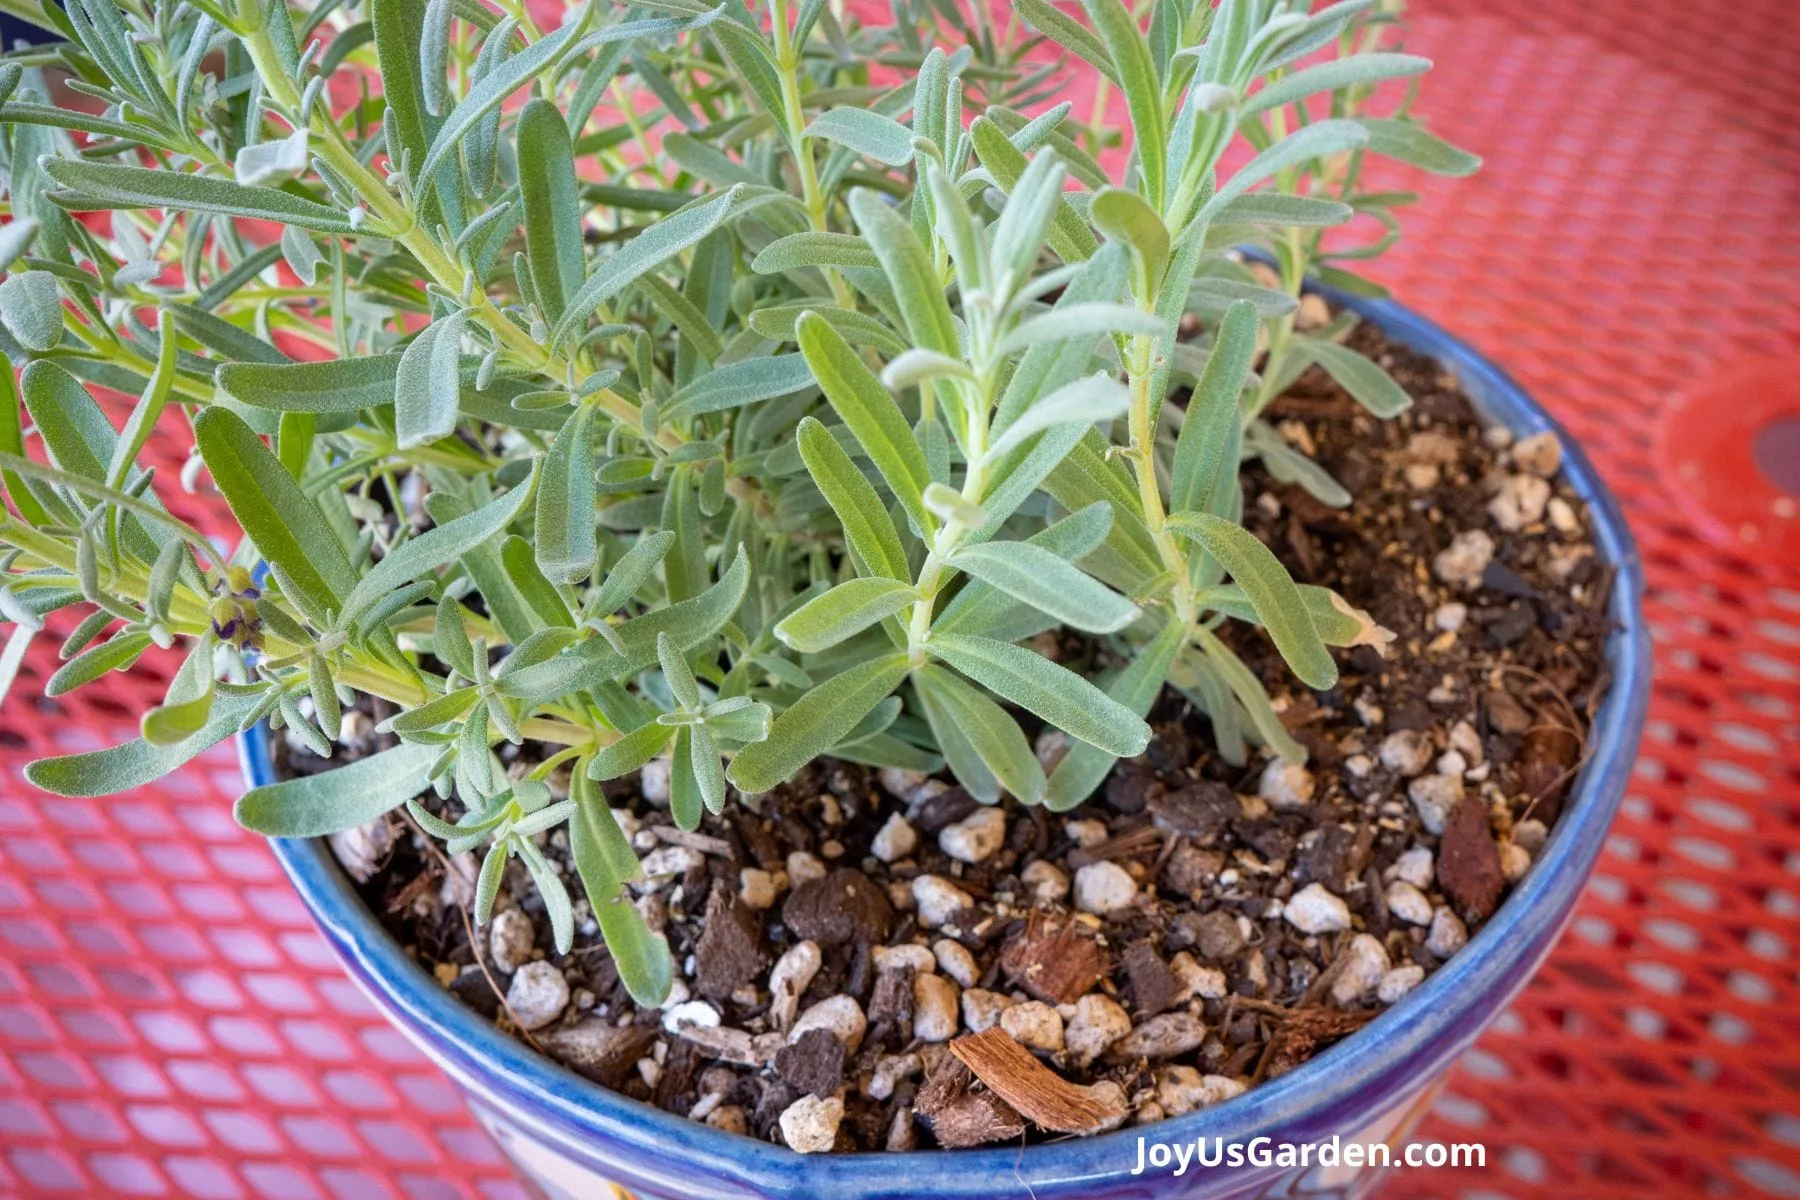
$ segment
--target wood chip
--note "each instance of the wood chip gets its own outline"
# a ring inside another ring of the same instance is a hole
[[[1118,1101],[1122,1093],[1111,1089],[1103,1091],[1073,1084],[1049,1069],[1002,1029],[997,1027],[951,1041],[950,1050],[973,1074],[1023,1116],[1045,1129],[1065,1133],[1085,1133],[1122,1120],[1125,1114]]]
[[[722,839],[691,831],[685,831],[670,825],[653,825],[650,830],[660,841],[666,844],[683,846],[711,856],[734,860],[736,856],[730,844]]]
[[[1000,963],[1008,978],[1035,998],[1053,1004],[1070,1004],[1092,990],[1109,970],[1108,954],[1089,929],[1077,922],[1049,920],[1034,912],[1023,929],[1007,940],[1002,949]]]

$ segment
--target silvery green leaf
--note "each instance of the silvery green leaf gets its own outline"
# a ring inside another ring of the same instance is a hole
[[[572,947],[574,930],[572,906],[566,887],[539,848],[521,831],[516,843],[542,899],[552,930],[554,948],[558,954],[566,954]]]
[[[983,770],[970,772],[978,789],[988,775],[1025,805],[1042,803],[1046,785],[1045,771],[1017,722],[990,698],[945,669],[928,663],[914,673],[915,684],[943,718],[932,723],[935,730],[951,724],[959,736],[943,747],[953,772],[957,772],[960,755],[950,753],[951,747],[966,748],[981,762]]]
[[[67,192],[51,196],[55,202],[74,211],[123,208],[155,208],[268,220],[325,233],[350,234],[356,232],[345,213],[276,188],[249,186],[224,179],[175,171],[61,158],[46,160],[43,170]]]
[[[839,520],[844,532],[848,549],[861,575],[884,576],[905,582],[910,580],[906,557],[896,529],[871,484],[825,427],[812,416],[803,419],[796,434],[801,454],[810,475]]]
[[[312,238],[296,226],[283,227],[280,242],[283,257],[300,281],[307,286],[313,286],[317,278],[317,268],[323,257]]]
[[[805,131],[804,137],[829,140],[889,166],[900,166],[912,161],[911,131],[891,119],[871,110],[848,107],[836,107],[821,113]]]
[[[859,443],[913,522],[922,530],[933,528],[922,502],[922,492],[933,479],[925,455],[895,401],[834,325],[824,315],[806,314],[796,324],[795,335],[806,362],[834,410]]]
[[[1106,43],[1092,31],[1053,6],[1049,0],[1015,0],[1016,9],[1030,27],[1039,31],[1092,66],[1115,85],[1122,85],[1120,73],[1111,56]]]
[[[569,301],[566,310],[551,332],[550,346],[558,346],[593,310],[642,276],[698,242],[723,223],[742,194],[742,185],[735,185],[729,190],[664,218],[637,235],[611,256],[601,260]]]
[[[1022,707],[1077,738],[1121,758],[1140,754],[1149,741],[1149,729],[1143,720],[1082,677],[1022,647],[985,638],[960,635],[935,635],[927,644],[927,651],[998,695]]]
[[[555,104],[534,97],[520,113],[516,127],[519,185],[523,203],[526,252],[539,303],[551,323],[560,320],[567,302],[581,284],[586,267],[581,225],[583,207],[575,174],[572,145],[567,126]]]
[[[1202,207],[1196,219],[1197,225],[1209,222],[1233,200],[1264,180],[1287,168],[1318,158],[1355,149],[1368,143],[1369,135],[1359,122],[1340,119],[1327,119],[1308,125],[1285,137],[1257,155],[1233,174]]]
[[[839,333],[850,346],[871,346],[886,355],[901,353],[907,347],[888,326],[865,314],[833,305],[808,301],[798,301],[758,309],[749,314],[748,323],[753,332],[776,341],[797,341],[799,318],[808,313],[813,313]]]
[[[692,726],[682,725],[676,728],[670,756],[670,789],[669,810],[676,826],[685,831],[697,830],[705,808],[705,800],[701,782],[696,770],[697,757],[693,749]]]
[[[27,270],[12,275],[0,284],[0,322],[20,345],[35,353],[44,353],[53,349],[61,342],[63,334],[63,306],[56,278],[47,271]]]
[[[1240,711],[1261,741],[1287,761],[1304,762],[1308,752],[1285,728],[1274,710],[1269,696],[1255,673],[1210,630],[1201,625],[1195,628],[1194,636],[1209,668],[1216,672],[1240,703]]]
[[[247,791],[236,802],[233,812],[239,824],[250,831],[272,837],[315,837],[354,828],[384,815],[426,788],[428,771],[438,752],[437,747],[404,744],[318,775],[298,777]]]
[[[1198,543],[1219,562],[1243,590],[1284,659],[1305,684],[1321,691],[1336,685],[1338,670],[1313,624],[1304,601],[1291,576],[1265,544],[1244,529],[1221,518],[1206,513],[1180,513],[1169,516],[1169,529]]]
[[[420,34],[419,55],[419,71],[425,109],[433,116],[442,116],[449,109],[448,72],[448,54],[451,44],[454,6],[451,0],[427,0]]]
[[[1059,555],[1029,542],[997,541],[962,547],[947,558],[950,565],[1046,613],[1069,626],[1090,632],[1111,633],[1124,628],[1138,618],[1139,610],[1129,600],[1085,574]]]
[[[1227,450],[1242,419],[1240,397],[1255,351],[1260,326],[1253,304],[1242,300],[1234,302],[1219,325],[1212,352],[1191,394],[1170,475],[1169,507],[1171,512],[1206,510],[1223,472],[1236,479],[1237,462],[1227,462]]]
[[[1046,429],[1071,424],[1086,426],[1115,419],[1128,411],[1131,396],[1125,386],[1105,375],[1097,374],[1068,384],[1032,404],[991,444],[983,460],[987,462],[996,462],[1029,439]]]
[[[291,363],[237,362],[220,364],[215,373],[215,383],[223,393],[243,404],[280,412],[337,413],[390,404],[395,398],[396,382],[402,355],[393,354]]]
[[[596,780],[614,779],[638,769],[662,751],[674,734],[673,727],[659,724],[653,721],[624,734],[616,741],[601,749],[592,759],[587,770],[588,778]]]
[[[478,927],[485,925],[490,917],[505,871],[506,863],[511,854],[510,839],[504,838],[495,842],[486,852],[478,877],[472,915]]]
[[[1431,59],[1400,53],[1363,53],[1324,62],[1293,73],[1265,86],[1245,101],[1240,110],[1241,117],[1247,118],[1276,107],[1296,102],[1321,92],[1337,90],[1344,87],[1421,74],[1432,67]]]
[[[1185,642],[1185,631],[1179,622],[1170,621],[1149,644],[1138,650],[1130,663],[1106,685],[1106,694],[1141,717],[1145,717],[1160,693],[1178,651]],[[1102,784],[1117,760],[1111,755],[1087,743],[1073,744],[1049,777],[1045,796],[1046,806],[1053,812],[1069,811],[1089,797]]]
[[[1024,176],[1031,161],[1012,142],[996,123],[984,116],[976,119],[969,131],[975,151],[1001,191],[1010,193]],[[1094,253],[1098,243],[1087,225],[1063,197],[1058,196],[1047,238],[1052,250],[1066,263],[1084,262]]]
[[[987,517],[985,510],[950,486],[933,481],[922,492],[922,502],[926,510],[943,522],[958,522],[971,529],[978,529],[986,525]]]
[[[536,41],[482,78],[455,107],[432,138],[430,147],[415,172],[414,179],[431,179],[438,166],[489,111],[499,106],[505,98],[557,61],[563,50],[588,24],[595,7],[590,0],[575,11],[560,28]]]
[[[692,770],[698,791],[707,811],[715,815],[722,812],[726,796],[726,779],[717,747],[705,724],[698,724],[682,730],[687,736]]]
[[[1003,355],[1015,354],[1043,343],[1074,339],[1083,340],[1091,347],[1100,337],[1113,334],[1156,336],[1164,330],[1161,321],[1153,315],[1127,305],[1108,302],[1089,302],[1057,307],[1022,322],[1001,340],[998,350]]]
[[[1194,280],[1189,291],[1188,309],[1202,317],[1222,317],[1232,304],[1244,299],[1253,305],[1258,316],[1266,320],[1293,312],[1299,301],[1285,292],[1214,275],[1201,275]]]
[[[602,585],[589,603],[590,611],[603,615],[616,612],[632,600],[674,543],[675,535],[668,531],[642,535],[608,571]]]
[[[766,739],[745,747],[736,754],[727,773],[732,784],[749,794],[764,792],[789,778],[810,760],[835,745],[902,682],[909,670],[909,656],[898,652],[853,666],[814,688],[776,718]]]
[[[1383,419],[1391,419],[1411,407],[1413,401],[1386,371],[1362,354],[1332,342],[1308,339],[1296,348],[1326,371],[1372,414]]]
[[[620,979],[638,1004],[652,1009],[664,1003],[672,987],[673,965],[666,939],[660,934],[651,932],[642,915],[629,898],[615,895],[605,900],[592,900],[593,909],[607,947],[619,972]]]
[[[235,182],[246,188],[258,187],[291,179],[306,170],[310,162],[308,129],[301,127],[283,139],[247,145],[240,149],[234,161]]]
[[[596,489],[592,427],[597,410],[590,404],[582,404],[558,433],[545,457],[536,497],[535,560],[544,577],[554,584],[578,584],[595,570],[598,553],[595,522]]]
[[[994,272],[1011,274],[1015,287],[1030,278],[1052,222],[1067,203],[1063,195],[1063,183],[1067,172],[1052,151],[1043,151],[1033,160],[1008,191],[1008,200],[991,233],[991,246]]]
[[[360,579],[344,599],[340,624],[348,622],[384,595],[463,556],[488,541],[517,519],[532,493],[535,479],[530,478],[478,509],[402,542]]]
[[[961,353],[948,301],[925,249],[909,224],[882,197],[864,188],[852,191],[849,206],[858,228],[877,256],[914,342],[920,347],[949,357]]]
[[[961,360],[923,349],[909,349],[894,358],[881,373],[881,383],[891,391],[903,391],[925,381],[941,378],[951,378],[973,383],[979,382],[972,369]]]
[[[94,797],[121,793],[140,787],[173,771],[237,732],[242,719],[257,703],[255,694],[220,694],[206,726],[185,740],[172,745],[156,746],[140,738],[100,750],[38,760],[26,765],[25,776],[30,783],[54,795],[69,797]]]
[[[0,227],[0,271],[7,270],[29,250],[41,226],[41,222],[36,217],[20,216]]]
[[[752,701],[740,696],[717,701],[703,710],[703,723],[713,736],[743,743],[754,743],[766,739],[772,723],[773,710],[766,704]]]
[[[1279,482],[1297,484],[1322,503],[1332,508],[1346,508],[1353,499],[1350,493],[1320,465],[1292,448],[1280,435],[1261,421],[1252,421],[1245,431],[1243,441],[1246,453],[1253,454],[1260,459],[1271,476]]]
[[[1426,170],[1435,175],[1456,177],[1474,174],[1482,164],[1480,157],[1463,151],[1430,133],[1413,121],[1398,119],[1359,118],[1357,123],[1368,132],[1368,150]]]
[[[91,647],[63,664],[44,684],[44,696],[51,697],[64,695],[113,671],[128,670],[151,644],[150,634],[121,631],[107,641]]]
[[[1328,227],[1343,224],[1352,218],[1354,210],[1348,205],[1324,199],[1275,193],[1257,193],[1237,197],[1215,214],[1212,220],[1219,225],[1245,224],[1284,227]]]
[[[799,353],[746,360],[719,367],[700,375],[676,392],[662,412],[662,420],[671,421],[724,410],[792,394],[813,385],[813,374]]]
[[[881,577],[863,577],[842,583],[809,601],[776,625],[775,634],[784,643],[801,653],[819,653],[918,601],[918,594],[910,584]]]
[[[751,270],[759,275],[780,275],[805,266],[858,266],[862,268],[877,268],[882,264],[866,240],[851,234],[836,234],[814,230],[774,238],[751,262]]]
[[[436,321],[415,337],[401,356],[396,371],[394,396],[397,440],[401,449],[412,449],[452,434],[459,414],[461,342],[468,313],[463,309],[451,315]]]
[[[434,648],[437,655],[463,678],[472,681],[479,678],[473,658],[473,647],[460,603],[452,596],[445,595],[437,606],[434,630]]]
[[[234,413],[225,407],[209,406],[193,421],[199,452],[238,522],[281,583],[283,591],[317,628],[326,628],[329,614],[341,611],[357,580],[344,549],[324,516],[252,430]]]
[[[1117,71],[1119,85],[1126,98],[1144,193],[1158,209],[1164,201],[1168,142],[1161,89],[1147,42],[1124,0],[1083,0],[1083,5]]]

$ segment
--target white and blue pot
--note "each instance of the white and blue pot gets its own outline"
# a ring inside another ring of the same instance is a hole
[[[460,1003],[404,952],[360,899],[321,840],[276,840],[273,849],[332,947],[373,1002],[458,1084],[474,1112],[524,1173],[553,1197],[611,1197],[616,1186],[646,1200],[790,1197],[794,1200],[896,1200],[908,1196],[952,1200],[1123,1200],[1127,1198],[1352,1197],[1370,1193],[1377,1171],[1267,1166],[1134,1173],[1140,1133],[1170,1143],[1219,1138],[1229,1142],[1402,1141],[1455,1060],[1500,1013],[1550,951],[1591,871],[1627,783],[1645,716],[1651,672],[1650,641],[1641,608],[1642,567],[1618,506],[1581,450],[1565,440],[1565,476],[1589,507],[1600,556],[1616,570],[1607,661],[1613,683],[1590,732],[1591,756],[1534,868],[1469,944],[1407,997],[1360,1031],[1300,1067],[1223,1104],[1146,1127],[1040,1145],[896,1154],[801,1155],[783,1147],[716,1130],[609,1091],[539,1055]],[[1438,361],[1456,377],[1481,414],[1523,436],[1558,427],[1507,374],[1437,326],[1393,303],[1327,294],[1400,342]],[[275,779],[265,736],[258,730],[241,741],[243,766],[252,786]]]

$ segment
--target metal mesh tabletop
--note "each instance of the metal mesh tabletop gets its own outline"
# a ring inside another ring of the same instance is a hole
[[[1379,274],[1400,297],[1506,366],[1581,439],[1627,509],[1646,562],[1657,665],[1656,697],[1635,781],[1576,920],[1550,962],[1450,1080],[1420,1136],[1488,1145],[1487,1169],[1394,1174],[1386,1194],[1397,1197],[1800,1196],[1800,563],[1756,542],[1705,540],[1692,516],[1693,473],[1734,469],[1719,461],[1669,467],[1667,428],[1682,418],[1682,400],[1746,358],[1800,351],[1800,42],[1792,0],[1705,6],[1679,0],[1564,0],[1534,5],[1415,0],[1407,48],[1437,59],[1421,105],[1435,130],[1487,158],[1480,176],[1431,187]],[[0,720],[0,1194],[237,1197],[523,1196],[444,1078],[374,1014],[330,958],[262,843],[231,823],[237,764],[224,746],[165,781],[113,800],[50,801],[23,782],[28,759],[120,741],[164,686],[147,671],[32,706],[52,660],[39,652]],[[197,499],[181,516],[218,530],[219,514]],[[185,445],[160,443],[163,461],[179,462]],[[1702,33],[1695,9],[1720,9]]]

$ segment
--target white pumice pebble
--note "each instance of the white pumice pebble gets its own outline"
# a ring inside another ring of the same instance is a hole
[[[1516,883],[1528,873],[1532,864],[1532,854],[1515,841],[1509,841],[1501,847],[1501,864],[1503,877],[1510,883]]]
[[[769,988],[772,996],[769,1013],[770,1024],[777,1030],[785,1030],[790,1027],[798,1010],[799,999],[806,990],[822,965],[823,955],[817,943],[807,940],[794,944],[777,961],[769,974]]]
[[[873,964],[878,972],[899,969],[909,969],[918,974],[930,974],[938,968],[938,958],[929,947],[916,944],[906,944],[895,946],[877,946],[873,948],[872,957]]]
[[[1138,884],[1125,869],[1109,860],[1084,865],[1076,872],[1073,886],[1075,906],[1083,911],[1102,916],[1120,912],[1130,907],[1138,896]]]
[[[1003,811],[995,807],[978,809],[963,820],[951,823],[939,831],[938,840],[940,849],[952,859],[972,865],[981,863],[998,851],[1005,841],[1006,819]]]
[[[1002,1013],[1015,1003],[1010,997],[1001,993],[979,988],[968,988],[961,992],[961,1005],[963,1020],[971,1033],[983,1032],[997,1024]]]
[[[1072,1063],[1079,1068],[1087,1067],[1111,1046],[1131,1032],[1131,1020],[1123,1007],[1109,997],[1092,992],[1076,1001],[1074,1016],[1066,1021],[1065,1041]]]
[[[918,836],[912,825],[900,813],[893,813],[877,832],[871,843],[871,853],[882,862],[891,864],[912,854],[918,846]]]
[[[533,1031],[552,1023],[560,1016],[570,1000],[570,988],[561,971],[547,961],[525,963],[514,975],[506,995],[507,1006],[524,1030]]]
[[[911,889],[920,922],[926,928],[940,928],[954,919],[958,913],[973,906],[974,898],[945,878],[933,875],[920,875],[913,880]]]
[[[1464,603],[1451,601],[1440,605],[1433,613],[1432,622],[1437,631],[1453,633],[1460,631],[1467,619],[1468,609]]]
[[[877,777],[882,789],[895,798],[904,802],[911,801],[914,794],[929,781],[929,777],[919,772],[890,767],[880,770]]]
[[[1394,877],[1421,889],[1429,887],[1434,877],[1435,867],[1433,852],[1426,846],[1414,846],[1401,854],[1392,867]]]
[[[1375,768],[1376,760],[1367,754],[1359,753],[1349,756],[1344,762],[1344,768],[1347,774],[1358,779],[1366,778]]]
[[[1512,460],[1518,468],[1540,478],[1548,478],[1555,475],[1562,465],[1563,451],[1560,440],[1554,432],[1547,431],[1520,439],[1512,446]]]
[[[1351,941],[1347,950],[1343,951],[1347,958],[1331,988],[1331,998],[1343,1008],[1359,1004],[1375,990],[1390,967],[1390,961],[1383,943],[1369,934],[1358,934]]]
[[[1320,934],[1348,930],[1351,925],[1351,914],[1345,902],[1316,881],[1296,893],[1286,902],[1282,914],[1289,924],[1307,934]]]
[[[1456,535],[1450,546],[1436,555],[1433,560],[1433,574],[1445,583],[1468,588],[1478,585],[1484,571],[1492,561],[1495,550],[1493,539],[1485,531],[1477,529],[1462,532]]]
[[[1512,841],[1534,856],[1543,848],[1548,836],[1547,826],[1541,821],[1535,818],[1527,818],[1513,827]]]
[[[1565,536],[1573,536],[1580,532],[1580,521],[1574,507],[1560,497],[1553,497],[1547,504],[1547,514],[1552,527],[1559,533]]]
[[[745,905],[755,910],[766,910],[774,906],[780,893],[775,876],[770,872],[757,868],[743,868],[740,872],[740,897]]]
[[[1465,795],[1462,780],[1450,776],[1433,774],[1419,777],[1408,784],[1408,796],[1417,811],[1421,824],[1432,835],[1442,835],[1451,810]]]
[[[929,1043],[946,1042],[956,1035],[958,1028],[959,988],[951,980],[936,974],[920,974],[913,977],[912,984],[914,1008],[913,1021],[914,1036],[921,1041]]]
[[[703,865],[705,860],[700,852],[689,847],[676,845],[661,845],[642,858],[641,864],[644,875],[650,878],[684,875],[690,870]]]
[[[1447,751],[1438,757],[1435,764],[1437,774],[1459,778],[1463,777],[1469,768],[1468,761],[1459,750],[1453,749]]]
[[[1104,822],[1094,819],[1078,819],[1066,821],[1064,826],[1066,834],[1079,848],[1088,849],[1106,841],[1110,835]]]
[[[670,760],[666,757],[658,757],[647,761],[639,771],[639,790],[644,800],[652,804],[666,804],[670,798]]]
[[[1384,738],[1378,749],[1378,756],[1383,766],[1389,770],[1408,778],[1421,774],[1431,762],[1435,749],[1429,733],[1414,728],[1393,733]]]
[[[864,1090],[870,1099],[884,1101],[890,1098],[899,1082],[919,1074],[922,1068],[920,1056],[914,1052],[898,1055],[883,1055],[877,1061]]]
[[[1422,982],[1425,977],[1425,969],[1415,964],[1408,964],[1389,970],[1382,978],[1377,989],[1377,998],[1381,1004],[1390,1005],[1396,1003]]]
[[[1166,1116],[1179,1116],[1220,1103],[1244,1092],[1245,1086],[1230,1077],[1219,1075],[1204,1075],[1195,1068],[1187,1066],[1168,1066],[1156,1071],[1156,1103]]]
[[[979,978],[979,969],[971,952],[956,941],[946,938],[934,942],[930,951],[942,972],[962,987],[973,987]]]
[[[500,971],[509,974],[517,971],[530,960],[534,947],[535,934],[531,920],[522,910],[515,907],[506,909],[495,914],[489,932],[489,950],[494,964]]]
[[[1000,1025],[1005,1032],[1026,1048],[1043,1053],[1056,1053],[1064,1048],[1064,1021],[1053,1007],[1040,1001],[1025,1001],[1006,1008],[1000,1015]]]
[[[1472,724],[1467,720],[1459,720],[1451,726],[1448,737],[1449,746],[1460,753],[1469,764],[1478,765],[1485,760],[1485,750],[1480,736]]]
[[[1425,944],[1427,950],[1440,959],[1448,959],[1467,944],[1468,934],[1463,921],[1446,906],[1440,906],[1434,913]]]
[[[844,1116],[844,1101],[838,1095],[820,1099],[810,1094],[796,1100],[780,1114],[779,1123],[783,1139],[789,1148],[801,1153],[824,1153],[832,1149]]]
[[[1021,873],[1021,881],[1031,890],[1034,900],[1041,905],[1059,904],[1069,895],[1071,884],[1068,874],[1061,868],[1047,860],[1038,859],[1027,865]]]
[[[1544,480],[1531,475],[1515,475],[1506,478],[1499,492],[1488,502],[1487,511],[1496,524],[1505,532],[1515,533],[1543,519],[1546,507],[1551,495],[1550,485]]]
[[[1384,898],[1390,914],[1399,921],[1423,927],[1430,925],[1433,915],[1433,909],[1429,900],[1417,886],[1402,879],[1396,879],[1385,889]]]
[[[721,1015],[711,1004],[703,1000],[687,1000],[663,1011],[662,1024],[666,1032],[678,1033],[685,1027],[708,1028],[718,1028],[721,1024]]]
[[[1259,777],[1257,795],[1278,811],[1292,811],[1304,808],[1311,802],[1316,790],[1316,782],[1312,773],[1303,764],[1286,762],[1278,758],[1269,762]]]
[[[1221,999],[1227,994],[1228,981],[1224,972],[1216,967],[1202,966],[1188,951],[1177,952],[1170,960],[1169,966],[1180,987],[1175,1002],[1179,1004],[1195,997],[1206,999]]]
[[[852,1055],[859,1048],[867,1028],[867,1020],[861,1006],[854,997],[843,993],[817,1002],[800,1015],[789,1030],[788,1041],[790,1045],[811,1029],[824,1029],[837,1036]]]
[[[828,869],[822,860],[817,856],[805,851],[796,850],[789,853],[786,859],[786,868],[791,886],[796,887],[813,880],[822,878],[828,873]]]

